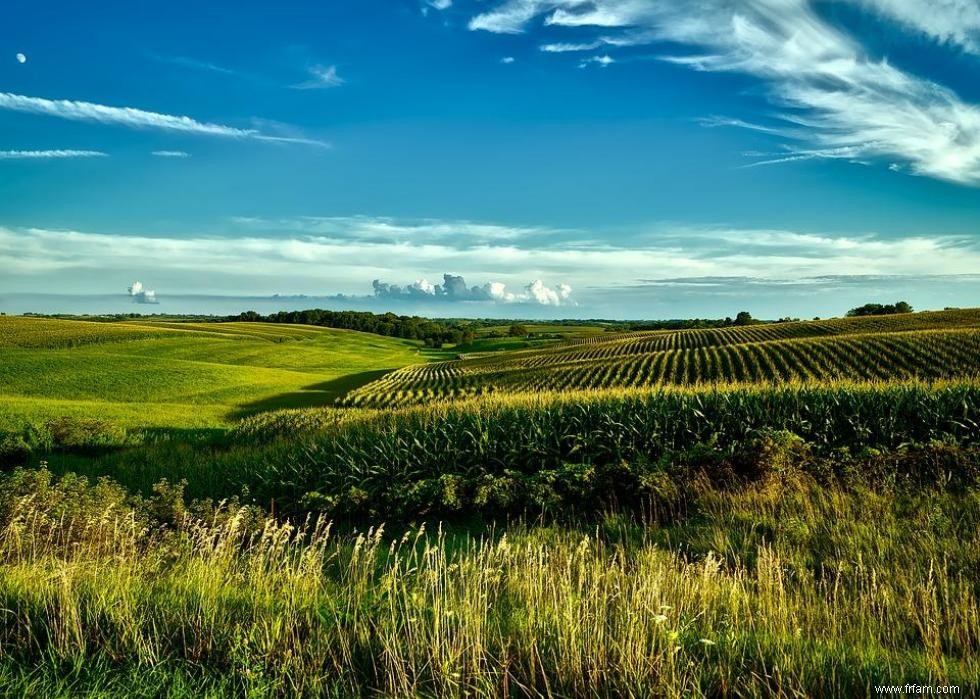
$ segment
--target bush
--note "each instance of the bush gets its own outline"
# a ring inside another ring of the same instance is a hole
[[[25,465],[32,456],[47,454],[57,450],[81,453],[96,453],[112,447],[122,446],[130,442],[130,437],[126,431],[109,421],[89,418],[61,417],[38,425],[28,424],[19,432],[0,432],[0,465]]]

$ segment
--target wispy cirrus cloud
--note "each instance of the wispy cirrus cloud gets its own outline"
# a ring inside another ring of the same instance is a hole
[[[190,157],[190,154],[184,151],[170,150],[158,150],[151,153],[154,156],[164,158],[170,158],[185,159]]]
[[[202,122],[187,116],[179,116],[149,111],[131,107],[116,107],[75,100],[57,100],[0,92],[0,109],[54,117],[75,121],[91,122],[137,129],[152,129],[182,133],[225,138],[288,142],[310,145],[326,146],[328,144],[312,139],[276,136],[263,133],[256,129],[244,129],[216,123]]]
[[[57,100],[6,93],[0,93],[0,109],[43,115],[78,121],[86,121],[144,129],[156,129],[221,137],[244,138],[260,135],[254,130],[237,128],[220,124],[202,122],[186,116],[176,116],[128,107],[114,107],[81,101],[67,100]]]
[[[322,89],[338,87],[343,85],[346,81],[339,75],[337,67],[334,65],[327,66],[315,65],[307,68],[310,76],[308,80],[291,86],[295,89]]]
[[[221,74],[231,76],[250,77],[240,71],[223,66],[207,61],[185,56],[168,56],[156,54],[149,54],[149,57],[156,61],[185,68]]]
[[[539,46],[539,50],[548,53],[558,53],[579,52],[592,50],[603,45],[603,41],[591,41],[593,42],[579,43],[563,42],[553,43],[549,43]]]
[[[955,45],[970,53],[980,54],[980,5],[974,0],[932,0],[926,1],[904,0],[848,0],[852,3],[900,23],[908,29],[918,32],[936,41]]]
[[[0,160],[41,160],[58,159],[91,158],[108,157],[108,154],[100,151],[85,150],[57,149],[55,150],[10,150],[0,151]]]
[[[555,52],[608,44],[610,48],[658,44],[675,47],[660,59],[698,71],[740,72],[762,79],[781,120],[791,125],[800,137],[799,153],[805,160],[850,151],[855,158],[900,161],[912,173],[965,184],[980,185],[980,106],[963,101],[953,90],[873,57],[857,39],[816,12],[816,0],[653,0],[508,0],[470,19],[469,29],[506,34],[522,33],[533,27],[559,36],[574,29],[577,42],[545,43]],[[980,21],[980,9],[973,0],[938,0],[934,3],[913,3],[896,0],[847,0],[937,39],[972,50]],[[582,32],[594,31],[596,37],[582,42]],[[689,52],[677,52],[677,46],[689,48]]]

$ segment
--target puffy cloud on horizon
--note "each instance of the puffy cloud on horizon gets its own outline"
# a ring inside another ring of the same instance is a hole
[[[375,296],[388,299],[410,299],[427,298],[450,302],[478,302],[527,303],[550,306],[575,305],[571,297],[572,287],[563,283],[552,288],[547,286],[539,279],[535,279],[518,292],[509,292],[504,282],[492,281],[479,286],[468,287],[462,275],[443,274],[443,284],[434,284],[423,278],[405,286],[387,283],[376,278],[372,283]]]

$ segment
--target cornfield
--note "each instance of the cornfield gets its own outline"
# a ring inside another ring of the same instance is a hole
[[[843,380],[860,381],[972,378],[980,372],[980,312],[970,310],[881,318],[771,324],[741,327],[622,334],[570,342],[557,347],[496,355],[469,356],[453,361],[405,367],[345,395],[339,402],[348,407],[394,407],[494,393],[526,393],[672,385],[685,386],[724,383],[818,383]]]

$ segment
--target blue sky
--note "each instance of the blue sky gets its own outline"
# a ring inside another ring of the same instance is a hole
[[[198,310],[287,303],[235,298],[307,294],[324,304],[449,315],[664,317],[731,314],[745,307],[762,316],[835,314],[864,301],[906,298],[917,307],[980,305],[980,86],[980,5],[974,0],[592,0],[380,0],[171,3],[7,0],[0,25],[0,310],[96,310],[105,294],[126,308],[125,288],[135,278],[158,291],[161,311]],[[443,276],[464,276],[465,288]]]

